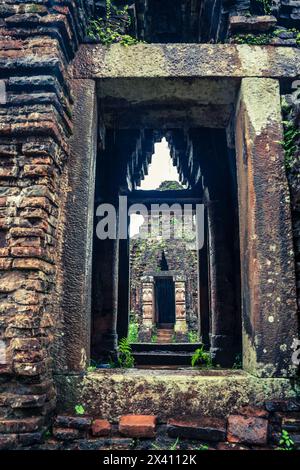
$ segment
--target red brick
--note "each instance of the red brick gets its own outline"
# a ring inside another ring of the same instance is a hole
[[[38,376],[46,371],[45,362],[41,361],[42,362],[30,363],[22,363],[14,362],[13,367],[14,367],[14,371],[17,375],[21,376],[30,377]]]
[[[100,437],[109,436],[112,428],[110,423],[106,420],[102,419],[97,419],[93,421],[92,426],[92,435],[96,437]]]
[[[49,172],[50,169],[48,165],[24,165],[24,176],[36,177],[41,176],[46,176],[50,173]]]
[[[44,253],[41,247],[13,247],[12,246],[11,251],[12,256],[21,257],[41,257]]]
[[[10,259],[4,258],[0,258],[0,270],[9,270],[12,266],[12,260]]]
[[[5,247],[1,247],[3,248],[0,248],[0,257],[8,257],[10,253],[10,249]]]
[[[245,416],[250,417],[265,418],[267,419],[269,415],[269,412],[261,408],[249,406],[246,406],[239,410],[239,414]]]
[[[0,168],[0,177],[13,178],[17,177],[18,173],[19,170],[17,166],[12,166],[10,167],[4,167]]]
[[[156,416],[150,415],[125,415],[120,418],[119,429],[120,433],[126,436],[136,438],[150,438],[155,437],[156,425],[157,420]]]
[[[229,416],[228,420],[227,441],[234,443],[241,443],[257,445],[265,445],[267,442],[268,426],[268,422],[265,418],[247,417],[239,415],[233,415]]]
[[[53,266],[46,262],[42,260],[35,258],[21,258],[19,259],[15,259],[13,262],[13,268],[22,269],[26,269],[41,270],[41,271],[46,273],[47,274],[53,273]]]

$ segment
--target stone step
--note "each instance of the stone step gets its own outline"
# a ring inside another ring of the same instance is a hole
[[[136,365],[147,365],[151,366],[158,365],[183,366],[191,366],[191,362],[192,354],[191,352],[179,352],[161,351],[157,351],[145,352],[133,352],[134,357]]]
[[[298,449],[300,449],[300,432],[296,433],[290,432],[290,434],[289,434],[291,439],[293,440],[295,448]]]
[[[291,412],[284,414],[282,417],[282,426],[286,431],[291,432],[299,432],[300,434],[300,412]]]
[[[151,352],[155,351],[161,352],[159,351],[178,352],[189,352],[194,353],[196,349],[200,348],[201,343],[173,343],[167,344],[147,343],[132,343],[132,352]]]

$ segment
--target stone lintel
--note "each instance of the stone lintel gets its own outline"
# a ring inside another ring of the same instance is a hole
[[[73,64],[73,74],[75,78],[117,78],[166,77],[183,78],[187,77],[212,78],[240,78],[249,77],[296,78],[300,73],[300,49],[285,47],[222,44],[140,44],[128,47],[116,44],[109,47],[98,44],[81,46]]]

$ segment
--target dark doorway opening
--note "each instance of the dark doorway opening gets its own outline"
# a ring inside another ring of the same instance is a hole
[[[155,300],[156,310],[157,326],[163,328],[173,328],[175,323],[175,294],[174,281],[166,276],[166,278],[155,279]]]

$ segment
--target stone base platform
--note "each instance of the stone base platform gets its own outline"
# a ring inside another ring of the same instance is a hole
[[[234,413],[244,406],[262,406],[267,400],[286,400],[300,396],[300,384],[288,379],[276,378],[257,378],[239,370],[209,370],[181,369],[176,370],[156,369],[136,369],[124,370],[118,369],[93,371],[83,376],[68,376],[56,375],[56,380],[60,401],[58,405],[59,412],[74,413],[75,404],[81,404],[89,416],[107,419],[112,422],[118,422],[119,417],[128,413],[152,415],[157,416],[159,422],[163,423],[172,418],[183,418],[191,415],[196,416],[222,418]]]

